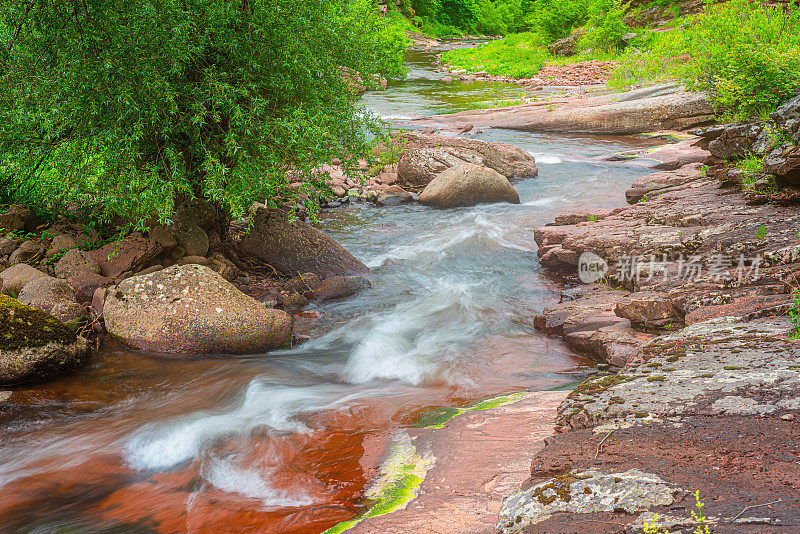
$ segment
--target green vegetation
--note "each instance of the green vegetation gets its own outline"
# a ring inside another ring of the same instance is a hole
[[[376,517],[390,513],[402,508],[417,496],[420,487],[428,471],[433,464],[432,460],[419,454],[407,435],[392,444],[389,457],[381,467],[381,475],[365,494],[368,506],[366,511],[352,520],[342,522],[326,530],[322,534],[337,534],[347,531],[365,519]]]
[[[629,28],[624,18],[631,13],[626,5],[608,0],[541,0],[530,4],[537,7],[526,19],[527,31],[471,49],[454,50],[443,55],[443,63],[474,72],[483,70],[490,74],[523,78],[535,75],[546,65],[599,59],[615,60],[617,64],[608,83],[610,88],[621,88],[670,80],[683,81],[689,89],[709,91],[723,119],[739,119],[766,115],[800,89],[800,10],[795,2],[787,6],[769,6],[752,0],[735,0],[715,5],[709,2],[702,13],[678,18],[660,30]],[[549,43],[571,34],[575,34],[577,55],[567,58],[551,56],[546,47]],[[621,39],[629,31],[638,35],[624,47]],[[659,5],[673,4],[670,0],[658,0]]]
[[[691,512],[691,516],[696,525],[693,534],[710,534],[710,527],[702,513],[702,508],[706,505],[700,501],[699,490],[695,492],[696,509]],[[643,534],[670,534],[669,530],[663,526],[658,514],[654,514],[652,520],[644,523]]]
[[[4,202],[25,202],[40,211],[62,213],[65,206],[78,203],[103,223],[116,216],[139,225],[154,214],[165,222],[181,197],[200,196],[211,200],[232,216],[240,215],[255,201],[277,202],[305,194],[310,211],[326,187],[314,171],[319,165],[339,157],[348,168],[355,168],[357,156],[367,153],[382,130],[380,122],[361,108],[346,82],[354,76],[370,81],[374,74],[400,75],[406,37],[379,16],[369,0],[269,0],[235,3],[220,0],[148,1],[69,0],[62,2],[10,0],[0,7],[0,189]],[[289,189],[289,172],[308,177],[297,195]]]
[[[463,408],[453,407],[445,407],[429,411],[417,418],[411,426],[417,428],[436,429],[443,428],[448,421],[462,414],[474,411],[480,411],[514,403],[524,398],[525,392],[520,392],[512,394],[489,398],[472,404]]]
[[[790,335],[790,339],[796,340],[800,338],[800,288],[793,290],[792,297],[793,301],[788,311],[789,320],[791,328]]]

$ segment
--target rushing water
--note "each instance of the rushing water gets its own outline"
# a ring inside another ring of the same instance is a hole
[[[321,226],[374,270],[373,288],[347,300],[311,306],[298,319],[298,327],[312,339],[291,350],[248,356],[221,355],[200,359],[165,359],[108,345],[85,371],[43,386],[18,390],[0,409],[0,532],[318,532],[356,514],[361,496],[376,472],[393,431],[411,424],[419,414],[434,407],[461,405],[484,397],[528,389],[549,389],[575,380],[587,363],[569,352],[560,341],[534,332],[531,317],[555,296],[556,287],[542,274],[531,232],[567,208],[619,205],[625,189],[644,170],[589,162],[587,158],[644,143],[633,139],[539,135],[490,129],[477,138],[514,143],[536,156],[541,176],[517,183],[521,205],[497,204],[441,211],[413,204],[383,209],[362,203],[322,214]],[[495,83],[444,83],[432,69],[433,53],[412,53],[410,79],[365,96],[365,105],[389,120],[400,121],[417,115],[460,110],[472,102],[516,98],[523,92],[518,87]]]

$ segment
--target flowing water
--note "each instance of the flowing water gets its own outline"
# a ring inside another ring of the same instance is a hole
[[[557,287],[544,276],[537,260],[532,231],[566,208],[621,205],[624,190],[645,170],[593,163],[587,157],[618,151],[646,141],[631,139],[541,135],[491,129],[477,138],[516,144],[536,156],[541,176],[517,183],[521,205],[497,204],[441,211],[414,204],[385,208],[359,204],[323,213],[320,226],[374,270],[373,288],[348,300],[311,306],[298,318],[298,328],[312,339],[291,350],[244,356],[222,355],[200,359],[167,359],[107,345],[87,370],[42,386],[17,390],[0,409],[0,531],[40,533],[117,532],[235,532],[316,533],[357,514],[365,490],[372,481],[395,431],[412,424],[419,415],[437,407],[461,406],[485,397],[519,391],[549,389],[574,381],[590,363],[572,354],[560,341],[534,332],[531,318],[557,295]],[[519,87],[497,83],[444,83],[433,69],[433,52],[414,52],[409,54],[410,78],[364,98],[365,105],[390,121],[400,121],[418,115],[461,110],[476,102],[512,99],[524,94]]]

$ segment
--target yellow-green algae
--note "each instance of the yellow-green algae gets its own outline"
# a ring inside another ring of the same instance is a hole
[[[389,458],[381,465],[381,475],[365,494],[365,498],[370,507],[363,513],[354,519],[340,523],[326,530],[321,534],[336,534],[346,531],[362,521],[374,517],[385,515],[403,508],[415,498],[428,470],[432,467],[434,462],[433,458],[419,454],[407,434],[403,433],[397,435],[390,449]]]
[[[520,392],[512,394],[495,397],[482,400],[463,408],[453,407],[446,407],[433,410],[421,415],[411,426],[417,428],[434,429],[443,428],[448,421],[460,415],[473,411],[485,410],[513,403],[521,400],[524,396],[526,392]]]

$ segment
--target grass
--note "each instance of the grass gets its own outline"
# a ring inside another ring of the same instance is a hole
[[[741,0],[732,0],[725,3],[707,6],[705,11],[699,14],[676,18],[664,27],[656,29],[634,29],[638,36],[624,49],[615,43],[616,37],[597,39],[604,26],[586,24],[577,43],[578,54],[571,57],[554,57],[546,49],[551,39],[539,33],[530,32],[517,34],[473,48],[454,50],[442,55],[442,64],[472,72],[485,72],[491,75],[528,78],[537,74],[545,65],[560,65],[597,59],[616,62],[607,86],[611,89],[622,89],[637,86],[646,86],[668,81],[680,81],[690,90],[708,91],[717,108],[718,117],[722,120],[744,120],[754,117],[765,117],[800,88],[800,8],[792,6],[785,9]]]
[[[790,334],[789,335],[790,339],[795,340],[800,339],[800,288],[793,290],[792,297],[793,301],[788,311],[789,321],[791,328]]]

